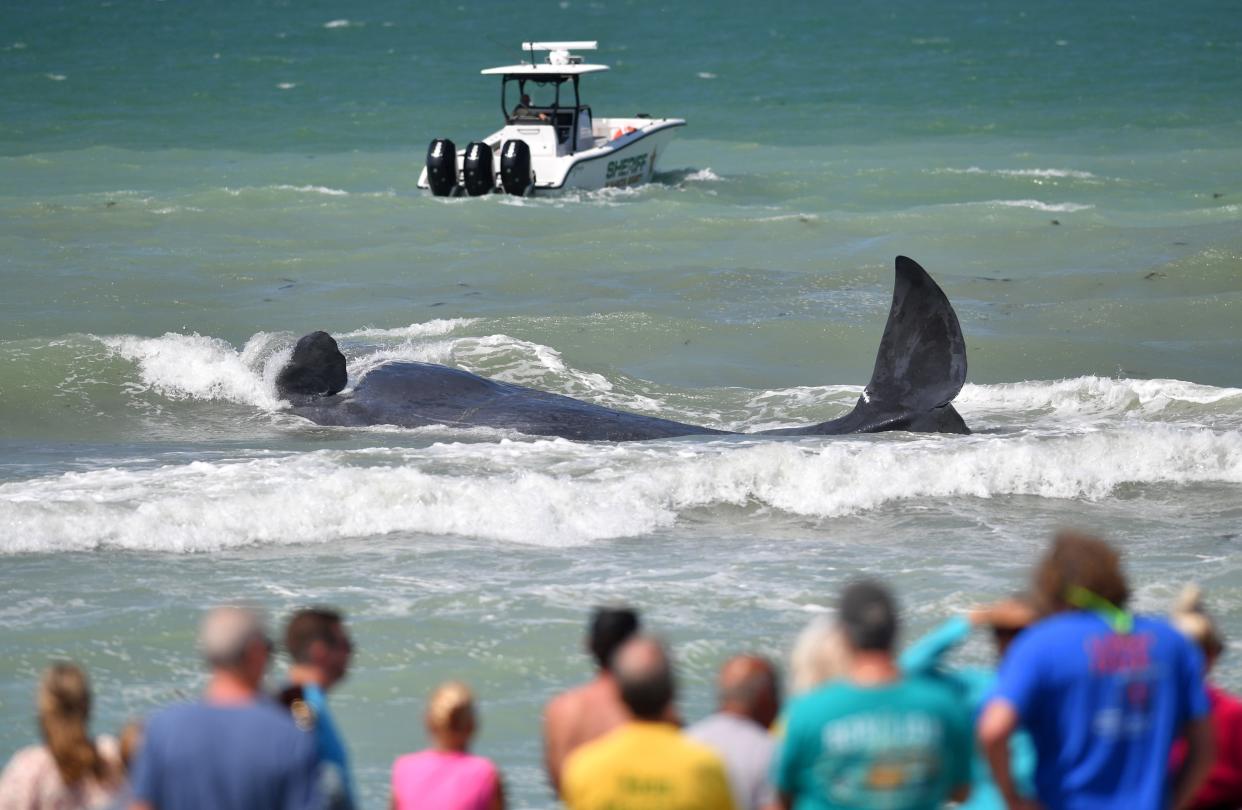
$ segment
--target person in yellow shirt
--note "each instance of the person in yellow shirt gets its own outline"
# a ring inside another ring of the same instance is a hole
[[[643,635],[630,640],[617,651],[612,667],[622,700],[635,718],[603,737],[576,749],[567,760],[562,776],[562,797],[569,810],[735,810],[722,762],[712,750],[682,734],[670,721],[675,690],[673,668],[661,643]]]

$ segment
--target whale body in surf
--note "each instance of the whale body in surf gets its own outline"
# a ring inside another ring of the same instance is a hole
[[[531,435],[564,437],[572,440],[631,441],[694,435],[722,435],[730,432],[607,408],[560,395],[482,377],[465,371],[431,363],[392,361],[366,373],[351,392],[341,394],[347,383],[346,361],[332,336],[320,330],[300,338],[289,363],[278,373],[277,394],[291,403],[291,411],[320,425],[343,426],[394,425],[404,427],[440,426],[504,428]],[[951,403],[964,383],[967,371],[965,344],[958,319],[945,294],[917,262],[900,255],[896,259],[893,298],[871,379],[851,412],[839,418],[813,425],[764,431],[763,435],[833,435],[897,430],[919,432],[970,433]]]

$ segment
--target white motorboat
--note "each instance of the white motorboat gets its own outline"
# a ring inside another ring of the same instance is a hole
[[[501,103],[505,127],[459,151],[450,139],[432,140],[417,184],[438,196],[465,194],[475,196],[497,191],[521,196],[548,190],[624,187],[648,182],[652,178],[658,158],[685,120],[673,118],[654,118],[642,113],[629,117],[596,118],[580,96],[580,77],[609,70],[606,65],[585,63],[574,51],[597,49],[595,41],[528,42],[521,45],[531,61],[481,70],[482,75],[500,75],[502,82]],[[537,52],[546,54],[545,61],[537,64],[534,57]]]

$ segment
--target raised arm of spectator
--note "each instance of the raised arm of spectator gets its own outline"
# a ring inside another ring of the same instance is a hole
[[[925,674],[938,668],[944,657],[962,644],[969,638],[973,625],[975,610],[968,616],[955,616],[945,621],[910,645],[899,657],[899,666],[903,672],[914,674]]]

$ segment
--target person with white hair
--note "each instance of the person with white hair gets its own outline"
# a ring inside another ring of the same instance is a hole
[[[849,650],[842,631],[838,624],[825,615],[815,615],[805,626],[796,639],[790,654],[789,668],[790,676],[790,690],[793,695],[805,694],[831,680],[847,677],[849,667]]]
[[[288,712],[265,696],[260,688],[273,646],[260,613],[248,608],[230,606],[213,608],[202,618],[198,638],[199,650],[212,674],[200,700],[166,708],[150,718],[132,776],[134,800],[130,810],[297,810],[317,807],[322,803],[317,789],[318,755],[314,736],[298,726]]]

